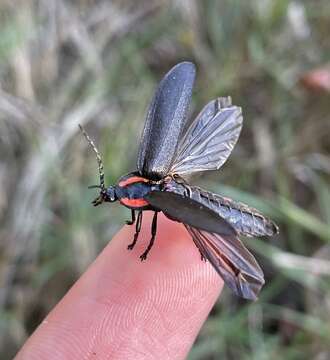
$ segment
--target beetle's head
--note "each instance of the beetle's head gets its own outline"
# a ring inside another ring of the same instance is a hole
[[[104,202],[114,202],[118,200],[115,189],[115,186],[110,186],[107,188],[102,188],[98,185],[93,185],[95,186],[91,186],[88,188],[100,188],[100,192],[99,196],[91,203],[95,206],[97,206]]]
[[[88,187],[91,188],[100,188],[100,192],[99,196],[91,203],[95,206],[97,206],[104,202],[115,202],[117,199],[116,191],[115,190],[115,186],[110,186],[107,188],[105,187],[104,178],[104,169],[102,160],[101,156],[94,143],[86,132],[80,124],[79,127],[85,137],[95,153],[96,153],[96,157],[98,162],[99,173],[100,179],[100,184],[98,185],[93,185]]]

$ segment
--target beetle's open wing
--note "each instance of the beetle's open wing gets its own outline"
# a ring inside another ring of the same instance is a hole
[[[207,104],[191,124],[179,144],[177,151],[176,157],[172,166],[170,172],[182,175],[202,171],[219,169],[228,158],[239,137],[243,120],[241,108],[231,104],[231,97],[224,97],[212,101]]]
[[[237,233],[235,229],[225,220],[220,217],[212,210],[200,203],[188,197],[176,193],[164,191],[153,191],[144,197],[148,203],[158,210],[162,211],[166,216],[173,220],[177,221],[208,231],[215,232],[227,235],[236,235]]]
[[[212,210],[208,208],[196,201],[182,195],[170,192],[152,191],[145,198],[153,207],[164,212],[165,215],[169,218],[183,223],[191,235],[194,242],[202,254],[213,266],[233,292],[238,295],[247,299],[256,299],[259,292],[264,283],[263,273],[252,254],[247,250],[239,239],[236,232],[229,223],[223,219]]]
[[[264,284],[264,279],[262,271],[252,254],[244,246],[237,236],[212,233],[184,224],[191,236],[195,244],[204,258],[210,262],[229,288],[237,295],[246,299],[256,300],[261,289]]]
[[[151,179],[156,179],[164,177],[170,170],[178,145],[181,134],[184,127],[189,104],[191,99],[192,90],[195,77],[195,65],[189,62],[182,62],[173,67],[165,76],[161,81],[150,104],[145,123],[144,129],[142,135],[138,154],[137,167],[141,175],[145,176]]]

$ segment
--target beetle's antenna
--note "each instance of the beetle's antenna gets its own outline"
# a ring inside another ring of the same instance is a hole
[[[89,136],[82,126],[79,123],[78,125],[81,131],[92,148],[96,155],[97,161],[98,161],[98,165],[100,180],[100,185],[94,187],[99,187],[102,189],[100,190],[105,190],[104,177],[104,169],[102,159],[100,154],[94,143]]]

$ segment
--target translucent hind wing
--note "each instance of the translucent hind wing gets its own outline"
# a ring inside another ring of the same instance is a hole
[[[206,105],[189,127],[179,144],[175,159],[170,171],[171,173],[175,173],[181,175],[202,171],[219,169],[226,161],[234,147],[239,137],[241,131],[243,120],[241,108],[231,104],[231,97],[224,97],[213,100]]]
[[[256,300],[261,289],[264,284],[264,277],[261,269],[253,256],[244,246],[237,236],[231,235],[221,235],[216,233],[212,233],[184,224],[191,236],[195,244],[204,258],[207,259],[222,278],[227,286],[237,295],[246,299],[252,300]]]

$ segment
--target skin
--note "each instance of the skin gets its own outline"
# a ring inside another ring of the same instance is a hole
[[[133,251],[127,251],[126,246],[132,241],[135,226],[124,226],[114,237],[88,269],[34,332],[17,355],[15,360],[60,359],[123,359],[127,360],[152,359],[185,359],[199,331],[221,291],[223,283],[209,263],[202,262],[198,251],[183,225],[169,220],[160,214],[158,218],[158,229],[155,244],[145,262],[141,263],[139,257],[146,247],[150,238],[150,231],[152,212],[144,212],[143,224],[138,242]]]

